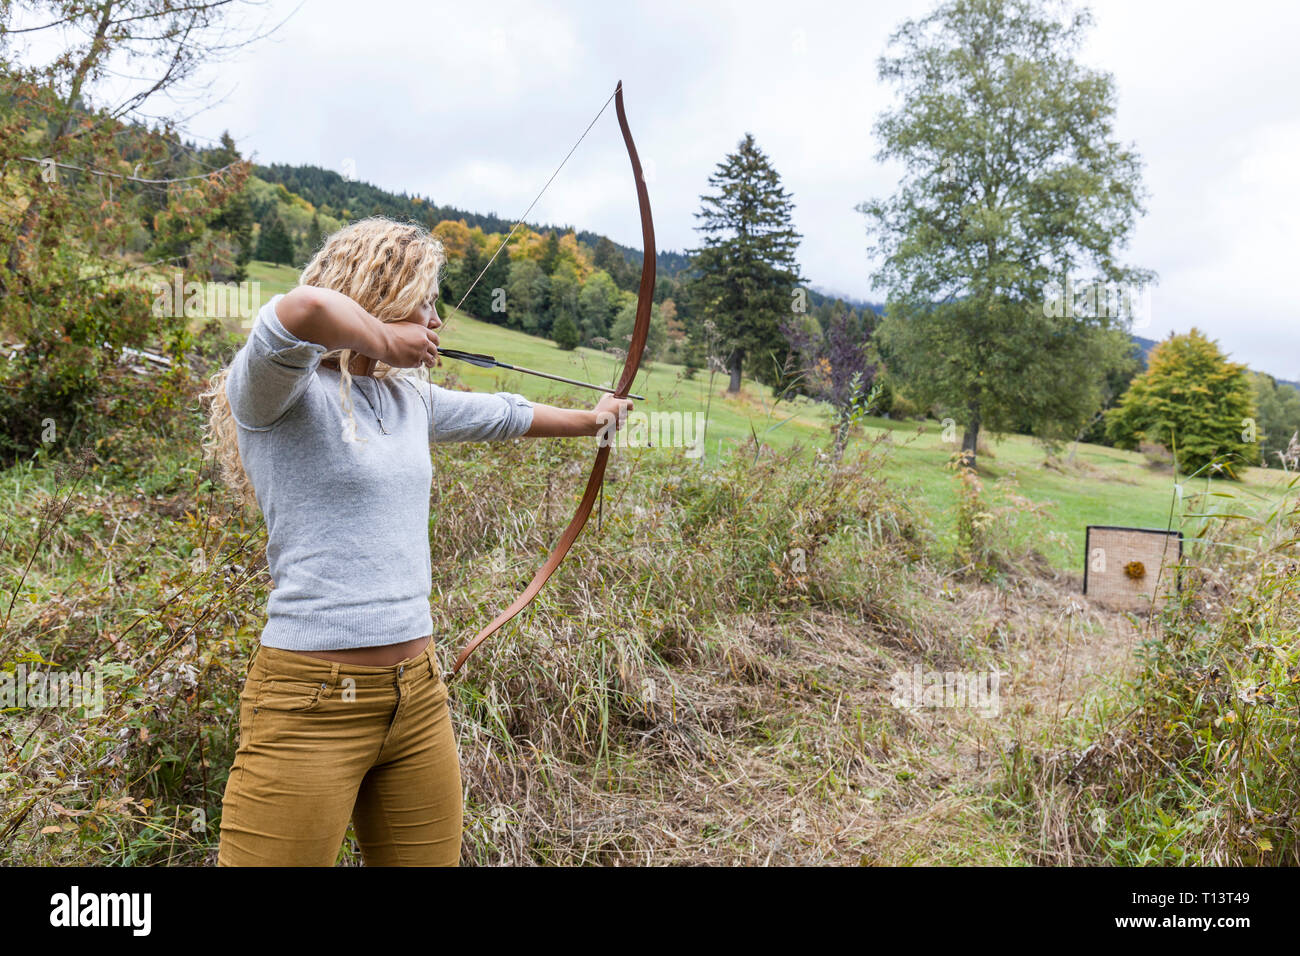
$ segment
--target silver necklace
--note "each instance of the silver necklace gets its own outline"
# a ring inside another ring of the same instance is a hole
[[[375,384],[377,396],[379,400],[379,411],[377,411],[374,403],[359,384],[356,377],[352,377],[352,381],[358,388],[372,410],[380,429],[381,433],[386,435],[391,434],[385,427],[382,417],[382,393],[378,382]]]

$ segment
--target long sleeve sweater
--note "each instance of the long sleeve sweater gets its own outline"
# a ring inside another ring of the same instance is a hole
[[[383,378],[353,376],[352,397],[356,441],[345,440],[346,415],[339,398],[339,371],[319,364],[326,347],[292,335],[276,316],[277,295],[260,309],[248,340],[233,359],[225,388],[238,429],[239,454],[268,526],[267,560],[273,585],[261,640],[267,646],[296,650],[325,650],[393,644],[432,634],[429,514],[432,473],[430,442],[506,440],[524,434],[532,424],[532,404],[518,394],[456,392],[399,374]]]

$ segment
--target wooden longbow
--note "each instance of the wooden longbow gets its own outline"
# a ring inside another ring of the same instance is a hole
[[[654,292],[656,249],[649,197],[642,169],[625,114],[621,80],[613,93],[618,121],[631,164],[638,198],[643,240],[643,261],[634,326],[622,373],[612,393],[618,397],[626,397],[638,371],[648,334]],[[529,605],[562,562],[585,526],[601,488],[611,447],[607,442],[599,447],[581,500],[570,522],[544,563],[521,594],[468,643],[458,657],[447,680],[453,680],[471,654],[487,639]],[[509,235],[497,252],[510,240]]]

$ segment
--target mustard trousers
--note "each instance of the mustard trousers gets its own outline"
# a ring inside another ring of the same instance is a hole
[[[289,651],[259,645],[254,652],[241,696],[239,744],[223,798],[218,859],[219,866],[332,866],[336,862],[350,819],[366,866],[459,865],[463,808],[460,769],[445,686],[430,642],[421,655],[391,666],[360,666],[311,658]]]

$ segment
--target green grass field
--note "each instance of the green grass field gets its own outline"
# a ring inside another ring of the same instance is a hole
[[[1014,435],[989,439],[990,454],[980,458],[980,474],[988,490],[998,478],[1014,478],[1019,494],[1050,509],[1045,527],[1050,534],[1037,547],[1058,567],[1082,571],[1084,529],[1089,524],[1165,528],[1174,502],[1173,526],[1193,535],[1198,522],[1193,517],[1204,501],[1271,501],[1286,476],[1277,469],[1246,468],[1240,483],[1184,479],[1180,503],[1171,472],[1151,470],[1140,454],[1096,445],[1079,445],[1072,466],[1062,470],[1046,467],[1046,451],[1029,437]],[[831,438],[828,408],[803,398],[778,402],[770,388],[747,380],[738,396],[725,395],[725,379],[719,376],[711,385],[706,372],[686,380],[682,366],[655,363],[642,369],[632,390],[647,397],[636,410],[691,413],[708,411],[706,457],[724,454],[754,435],[774,448],[827,447]],[[945,543],[953,540],[956,499],[951,472],[945,466],[958,445],[944,441],[939,423],[872,418],[854,434],[849,451],[888,432],[892,449],[885,470]],[[491,354],[504,362],[611,386],[623,362],[613,355],[584,347],[567,353],[553,342],[454,313],[440,336],[445,347]],[[521,374],[445,360],[434,376],[437,382],[453,381],[476,391],[513,390],[538,401],[570,405],[596,401],[596,393]],[[261,302],[296,285],[298,270],[255,261],[249,268],[249,280],[260,284]],[[643,453],[681,454],[680,448]],[[1210,499],[1190,497],[1209,490]]]

